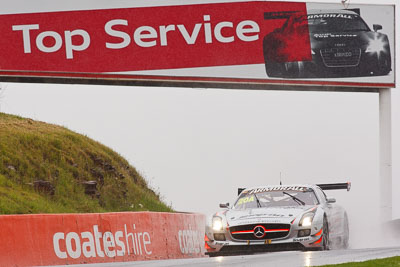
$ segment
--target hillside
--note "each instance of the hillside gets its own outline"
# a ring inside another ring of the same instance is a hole
[[[149,188],[144,178],[124,159],[115,152],[103,145],[86,137],[62,127],[6,114],[0,112],[0,214],[51,213],[130,211],[148,210],[153,211],[172,211],[169,207],[160,201],[159,196]]]

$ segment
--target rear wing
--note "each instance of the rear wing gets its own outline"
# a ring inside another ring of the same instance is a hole
[[[351,186],[351,182],[346,182],[348,183],[342,183],[324,184],[317,184],[317,186],[321,188],[323,190],[334,190],[347,189],[345,190],[350,191]]]
[[[360,16],[360,8],[350,8],[348,9],[343,9],[345,10],[352,11],[356,13]]]
[[[315,184],[323,190],[338,190],[345,189],[348,191],[350,191],[351,186],[351,182],[346,182],[348,183],[341,183],[323,184]],[[238,188],[238,195],[239,195],[247,188]]]

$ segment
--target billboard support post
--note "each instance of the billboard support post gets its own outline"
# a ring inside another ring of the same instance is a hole
[[[391,122],[391,89],[389,88],[379,89],[379,140],[380,162],[379,172],[380,176],[380,200],[381,222],[388,222],[392,220],[392,153]]]

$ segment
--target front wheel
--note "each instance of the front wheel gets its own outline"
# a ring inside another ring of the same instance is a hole
[[[284,75],[282,76],[289,78],[296,78],[300,77],[301,69],[301,63],[299,62],[285,62],[287,63],[283,63],[283,71]]]
[[[266,72],[269,78],[270,77],[283,77],[282,72],[282,65],[281,63],[271,62],[266,62],[265,64]]]
[[[390,53],[388,54],[383,54],[379,57],[378,62],[378,75],[388,75],[391,70],[391,58]]]
[[[288,62],[284,63],[270,62],[266,62],[265,66],[268,77],[292,78],[296,78],[300,77],[301,68],[299,62]]]
[[[328,250],[330,249],[329,234],[329,229],[328,222],[325,216],[323,222],[322,245],[322,250]]]

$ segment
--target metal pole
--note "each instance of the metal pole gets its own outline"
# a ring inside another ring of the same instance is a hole
[[[379,89],[379,92],[379,138],[380,164],[380,200],[381,222],[388,222],[392,220],[392,153],[391,120],[391,88]]]

